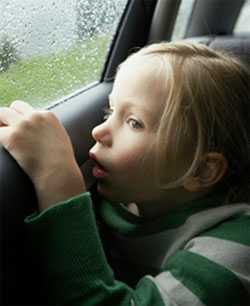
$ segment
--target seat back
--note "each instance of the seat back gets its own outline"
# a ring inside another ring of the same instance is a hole
[[[202,43],[216,50],[224,50],[228,52],[233,54],[238,57],[245,63],[250,66],[250,36],[245,35],[239,36],[227,35],[229,36],[219,36],[213,35],[215,36],[204,36],[198,37],[188,38],[185,40],[200,43]]]

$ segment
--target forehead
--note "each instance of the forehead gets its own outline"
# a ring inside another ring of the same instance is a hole
[[[133,102],[135,106],[147,108],[152,114],[156,112],[159,117],[159,111],[161,113],[165,104],[167,91],[166,84],[167,73],[164,70],[162,63],[159,59],[145,56],[139,56],[134,58],[133,58],[126,61],[122,64],[120,69],[117,74],[111,96],[118,101],[123,101],[128,100]]]

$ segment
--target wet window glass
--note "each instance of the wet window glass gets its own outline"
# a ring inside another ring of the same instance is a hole
[[[250,0],[246,0],[246,1],[242,8],[235,26],[234,33],[239,33],[250,32]]]
[[[195,0],[182,0],[180,5],[177,17],[173,31],[172,38],[172,40],[178,40],[184,38],[186,30],[192,11]]]
[[[35,106],[43,107],[75,92],[87,85],[99,81],[107,54],[126,4],[127,0],[27,0],[0,0],[1,17],[0,22],[0,106],[7,105],[14,100],[24,100]]]

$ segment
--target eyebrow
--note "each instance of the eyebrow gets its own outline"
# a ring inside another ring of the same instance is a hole
[[[145,119],[150,119],[148,120],[152,121],[152,111],[144,107],[140,107],[140,106],[138,107],[135,103],[134,105],[133,100],[129,99],[125,99],[124,102],[126,108],[133,107],[137,107],[140,111],[144,113],[144,114],[147,118]],[[113,98],[111,94],[107,97],[109,97],[109,103],[110,107],[113,107],[113,105],[111,105],[111,100],[112,102]]]

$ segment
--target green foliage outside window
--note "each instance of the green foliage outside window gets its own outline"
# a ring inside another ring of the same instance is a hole
[[[4,72],[0,73],[0,106],[6,106],[15,100],[24,100],[30,103],[34,106],[42,106],[70,94],[81,87],[99,79],[105,60],[110,40],[109,36],[95,36],[95,38],[78,44],[66,51],[56,54],[32,57],[31,59],[24,59],[12,62]]]

